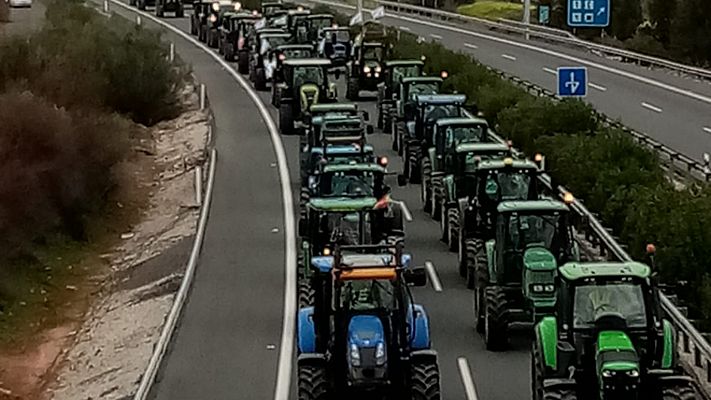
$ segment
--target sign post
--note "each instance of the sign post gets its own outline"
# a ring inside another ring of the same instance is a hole
[[[607,27],[610,23],[610,0],[568,0],[567,24],[571,27]]]
[[[587,68],[583,67],[559,67],[557,70],[557,94],[561,97],[585,97],[587,93],[588,80],[587,75]]]

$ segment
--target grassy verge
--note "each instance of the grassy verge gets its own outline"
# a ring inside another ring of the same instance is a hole
[[[492,20],[496,20],[502,18],[520,21],[523,16],[523,5],[519,2],[513,2],[498,0],[478,0],[471,4],[459,6],[457,10],[460,14]],[[532,16],[535,16],[536,7],[532,4]]]
[[[179,96],[187,71],[168,62],[166,47],[157,33],[114,19],[109,21],[77,1],[57,1],[48,3],[45,25],[30,37],[0,39],[0,174],[0,342],[8,342],[47,327],[60,318],[68,300],[82,293],[76,284],[97,271],[84,266],[101,264],[96,255],[138,216],[146,195],[137,191],[136,176],[127,176],[126,166],[132,144],[139,139],[137,124],[152,124],[178,115],[181,111]]]
[[[0,1],[0,23],[7,22],[9,22],[10,18],[10,11],[9,4],[4,1]]]

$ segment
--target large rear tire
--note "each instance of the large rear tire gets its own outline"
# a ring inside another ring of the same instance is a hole
[[[255,89],[259,91],[266,91],[267,89],[267,85],[266,72],[264,68],[257,68],[255,72]]]
[[[431,200],[432,204],[431,209],[431,215],[433,219],[437,221],[440,219],[441,209],[440,210],[442,195],[442,181],[441,177],[430,177],[431,195]],[[427,179],[427,177],[423,177],[423,179]],[[425,159],[429,159],[426,156]]]
[[[413,183],[418,184],[422,182],[422,178],[420,169],[418,167],[420,162],[421,156],[421,149],[419,143],[415,142],[410,142],[405,146],[408,146],[408,153],[407,162],[409,166],[408,171],[409,171],[408,178],[409,182]]]
[[[662,400],[692,400],[701,399],[701,397],[697,395],[696,391],[691,384],[675,383],[671,383],[668,387],[663,387],[661,396]]]
[[[392,107],[393,106],[389,105],[387,106],[383,106],[383,126],[382,131],[386,134],[390,134],[392,129],[391,112]]]
[[[249,64],[248,53],[244,51],[239,51],[238,54],[238,72],[241,74],[247,74],[249,71]]]
[[[314,297],[315,293],[313,288],[308,278],[300,278],[298,284],[298,294],[299,308],[309,307],[314,305]]]
[[[426,158],[421,161],[420,171],[420,175],[423,177],[421,187],[421,199],[423,203],[423,210],[427,213],[431,213],[432,209],[432,198],[431,200],[432,193],[431,182],[430,178],[431,170],[431,164],[429,159]]]
[[[184,18],[184,7],[182,3],[183,2],[179,3],[179,4],[175,14],[176,19],[177,18]]]
[[[157,1],[155,7],[155,13],[156,17],[161,18],[165,17],[164,16],[164,13],[162,3],[161,5],[160,1]]]
[[[459,210],[455,207],[450,207],[447,212],[448,228],[448,237],[447,242],[449,251],[454,252],[458,252],[459,242]]]
[[[327,374],[325,366],[307,365],[300,365],[298,368],[298,400],[329,400],[330,396],[330,387],[328,383]]]
[[[501,288],[496,286],[485,288],[485,304],[486,306],[485,313],[484,339],[487,350],[494,351],[500,351],[505,350],[508,344],[508,334],[507,330],[508,326],[506,315],[508,308],[508,302],[505,294]]]
[[[436,363],[426,362],[414,362],[411,368],[411,380],[412,386],[411,390],[411,400],[441,400],[440,376],[438,367]]]
[[[476,255],[477,249],[478,251],[479,241],[472,239],[463,239],[463,245],[460,251],[459,270],[460,276],[467,278],[467,272],[469,264],[469,260],[473,260]]]
[[[346,94],[347,99],[351,101],[357,101],[359,98],[359,93],[360,89],[358,83],[358,78],[356,77],[349,77],[348,80]]]
[[[293,110],[292,104],[287,102],[288,103],[281,103],[279,110],[279,126],[280,130],[283,135],[288,135],[292,134],[294,129]]]

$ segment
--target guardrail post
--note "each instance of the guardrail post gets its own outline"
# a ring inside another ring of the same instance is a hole
[[[202,206],[202,182],[203,178],[202,174],[202,170],[201,166],[196,166],[195,171],[195,189],[196,203],[198,206]]]
[[[200,108],[201,111],[205,109],[206,105],[206,88],[204,84],[200,84],[199,100]]]
[[[700,367],[702,366],[701,359],[701,353],[699,347],[698,349],[698,345],[695,345],[694,348],[694,363],[696,367]]]
[[[706,380],[707,382],[711,382],[711,361],[707,360],[706,361]]]
[[[137,15],[136,18],[136,23],[139,27],[142,23],[142,20],[140,15]]]
[[[175,45],[172,41],[169,46],[169,60],[172,64],[175,60]]]
[[[103,12],[105,13],[109,13],[109,0],[104,0],[103,3]]]

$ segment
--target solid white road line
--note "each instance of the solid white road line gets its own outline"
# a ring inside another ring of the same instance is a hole
[[[502,54],[501,57],[512,61],[516,61],[517,60],[516,57],[506,54]]]
[[[441,40],[443,36],[435,34],[430,34],[429,36],[437,40]]]
[[[296,300],[297,267],[296,234],[292,192],[286,155],[279,131],[268,109],[256,91],[252,88],[251,84],[228,63],[204,44],[198,41],[187,33],[159,19],[148,13],[139,11],[117,0],[109,0],[114,4],[145,17],[180,36],[208,54],[230,74],[247,93],[260,112],[262,118],[267,126],[277,159],[283,207],[285,240],[285,278],[284,305],[281,340],[279,351],[277,378],[274,396],[274,400],[286,400],[290,398],[290,389],[294,349],[295,317],[297,311]],[[139,399],[139,391],[133,399]],[[154,374],[149,386],[155,378]],[[149,393],[146,389],[145,396]]]
[[[478,400],[476,390],[469,365],[467,359],[463,357],[459,357],[457,360],[458,367],[460,374],[464,387],[466,396],[468,400]]]
[[[703,127],[703,130],[707,133],[711,134],[711,128],[707,127]]]
[[[409,32],[412,30],[408,27],[404,26],[399,26],[399,28],[400,30]]]
[[[443,289],[438,275],[433,263],[429,261],[425,261],[425,268],[430,278],[431,283],[433,288],[436,292],[441,292]]]
[[[553,69],[546,67],[542,67],[543,71],[544,71],[551,74],[557,75],[557,71],[554,69]]]
[[[588,85],[593,88],[603,92],[607,91],[607,88],[603,86],[595,84],[595,83],[590,82]]]
[[[650,110],[658,113],[662,113],[663,111],[662,109],[658,107],[648,103],[644,102],[642,102],[641,105],[643,107]]]
[[[477,49],[480,48],[476,45],[469,43],[464,43],[464,47],[466,47],[472,49]]]

